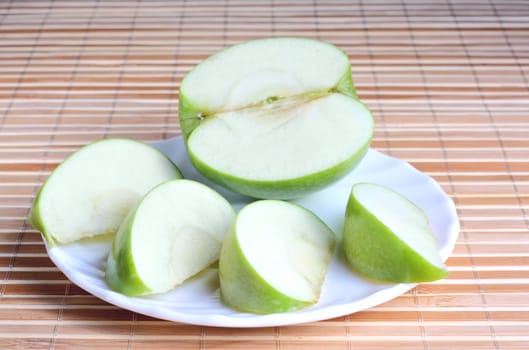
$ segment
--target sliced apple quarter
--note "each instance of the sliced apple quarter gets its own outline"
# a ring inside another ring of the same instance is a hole
[[[295,38],[275,38],[251,41],[230,47],[205,60],[186,76],[181,84],[179,109],[180,121],[191,160],[198,170],[209,179],[234,191],[258,198],[277,199],[288,199],[302,196],[325,187],[347,173],[361,160],[368,148],[373,134],[374,123],[370,110],[357,99],[351,76],[349,60],[345,53],[333,45],[315,40]]]
[[[115,238],[107,261],[106,274],[106,281],[112,289],[129,296],[167,292],[218,260],[222,242],[236,214],[230,203],[214,190],[198,182],[183,179],[170,181],[156,187],[145,196],[135,209],[131,210],[121,225]]]
[[[28,220],[32,226],[41,231],[49,244],[65,243],[97,235],[115,232],[131,207],[137,204],[140,198],[156,185],[182,176],[177,167],[162,153],[151,146],[141,142],[128,139],[104,139],[85,146],[64,160],[52,173],[42,186],[33,204]]]
[[[313,304],[318,301],[328,264],[334,251],[335,241],[334,233],[313,213],[297,205],[277,200],[262,200],[248,205],[240,211],[224,242],[219,262],[219,270],[221,297],[226,304],[242,311],[256,313],[271,313],[293,311]]]
[[[433,281],[445,277],[447,273],[439,254],[436,238],[433,233],[427,217],[423,211],[409,200],[398,193],[386,187],[380,185],[367,183],[360,183],[353,186],[347,206],[343,236],[345,255],[348,262],[352,269],[368,277],[379,280],[400,283]]]

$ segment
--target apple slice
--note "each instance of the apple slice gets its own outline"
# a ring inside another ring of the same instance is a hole
[[[235,212],[228,201],[212,189],[198,182],[183,179],[170,181],[156,187],[143,198],[136,208],[131,211],[121,225],[115,238],[108,258],[106,270],[106,281],[112,289],[129,296],[166,292],[173,288],[218,260],[222,242],[235,216]]]
[[[130,208],[136,204],[142,196],[156,185],[169,180],[182,177],[180,171],[163,153],[144,143],[128,139],[104,139],[85,146],[71,155],[56,168],[42,186],[33,204],[28,220],[33,227],[42,232],[48,244],[65,243],[97,235],[115,232]]]
[[[368,277],[383,281],[403,283],[432,281],[443,278],[448,274],[439,255],[436,238],[430,228],[428,218],[422,210],[403,196],[390,189],[380,185],[365,183],[360,183],[353,186],[347,206],[343,236],[343,240],[346,259],[352,269]]]
[[[197,169],[209,179],[234,191],[258,198],[289,199],[299,197],[322,188],[342,177],[360,161],[369,147],[374,127],[374,121],[368,108],[357,100],[347,55],[333,45],[316,40],[295,38],[276,38],[251,41],[228,48],[205,60],[186,76],[181,84],[179,105],[180,121],[191,160]]]
[[[240,211],[224,242],[219,261],[219,270],[221,298],[227,305],[243,311],[255,313],[271,313],[293,311],[313,304],[318,301],[321,288],[330,259],[334,250],[335,242],[334,233],[314,214],[306,209],[291,203],[274,200],[264,200],[249,204]]]

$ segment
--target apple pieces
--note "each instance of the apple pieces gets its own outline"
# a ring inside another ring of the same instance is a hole
[[[128,139],[105,139],[89,144],[72,154],[57,167],[42,186],[33,204],[28,220],[33,227],[41,231],[49,244],[65,243],[96,235],[115,232],[131,207],[135,205],[141,197],[156,185],[169,180],[182,177],[180,171],[163,153],[144,143]]]
[[[240,211],[224,241],[219,262],[219,270],[221,297],[226,304],[242,311],[262,314],[292,311],[317,303],[328,264],[334,251],[335,241],[334,233],[314,214],[306,209],[291,203],[274,200],[263,200],[249,204]]]
[[[353,270],[368,277],[383,281],[402,283],[431,281],[443,278],[448,274],[439,255],[436,238],[430,228],[428,219],[422,210],[403,196],[390,189],[380,185],[365,183],[360,183],[353,186],[347,206],[343,237],[343,241],[346,259]]]
[[[129,296],[166,292],[173,288],[218,260],[222,242],[236,214],[230,203],[214,190],[198,182],[180,179],[167,182],[156,187],[143,198],[136,208],[131,211],[121,225],[115,238],[108,258],[105,278],[112,289]]]
[[[294,38],[272,38],[252,41],[230,47],[205,60],[186,76],[181,84],[179,108],[180,121],[191,160],[197,169],[209,179],[234,191],[257,198],[276,199],[287,199],[299,197],[323,188],[349,172],[363,157],[369,146],[374,131],[374,121],[368,108],[357,99],[351,77],[349,61],[346,54],[334,46],[317,40]]]

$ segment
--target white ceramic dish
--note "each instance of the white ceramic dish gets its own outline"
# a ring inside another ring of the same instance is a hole
[[[133,298],[124,296],[109,289],[104,280],[105,264],[111,241],[100,241],[76,243],[48,248],[49,256],[58,267],[71,281],[95,296],[120,307],[161,319],[200,325],[230,327],[254,327],[275,326],[309,322],[341,316],[369,308],[399,296],[415,286],[414,284],[383,284],[363,279],[349,270],[344,263],[339,245],[332,260],[323,286],[320,300],[316,305],[299,311],[279,314],[259,315],[238,312],[223,305],[219,298],[217,270],[212,267],[167,294]],[[425,211],[438,238],[440,253],[444,262],[451,253],[459,232],[459,225],[454,204],[433,179],[415,169],[407,163],[370,149],[358,167],[343,179],[326,189],[295,202],[313,211],[331,227],[337,235],[341,236],[346,205],[352,184],[359,182],[370,182],[382,184],[394,189],[406,196]],[[185,177],[206,183],[216,189],[230,201],[237,210],[252,200],[220,188],[203,178],[192,166],[186,154],[184,142],[180,136],[154,145],[166,154],[178,165]]]

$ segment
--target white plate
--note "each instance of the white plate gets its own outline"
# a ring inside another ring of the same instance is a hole
[[[238,312],[223,305],[219,298],[219,288],[216,269],[211,268],[166,294],[146,297],[127,297],[109,289],[104,280],[105,264],[111,241],[98,241],[57,246],[48,249],[49,256],[58,267],[71,281],[95,296],[120,307],[161,319],[200,325],[230,327],[252,327],[275,326],[308,322],[337,317],[369,308],[399,296],[415,286],[414,284],[384,284],[366,280],[351,272],[343,262],[340,246],[331,263],[322,290],[320,301],[316,305],[299,311],[279,314],[259,315]],[[459,225],[454,204],[433,179],[415,169],[407,163],[370,149],[358,167],[343,179],[326,189],[295,202],[315,212],[340,237],[342,232],[345,209],[351,187],[356,182],[371,182],[385,185],[403,194],[425,211],[438,238],[440,253],[444,262],[451,253],[459,232]],[[205,179],[193,168],[186,154],[184,143],[181,136],[155,144],[178,165],[185,177],[206,183],[216,189],[230,201],[237,210],[252,200],[217,187]]]

